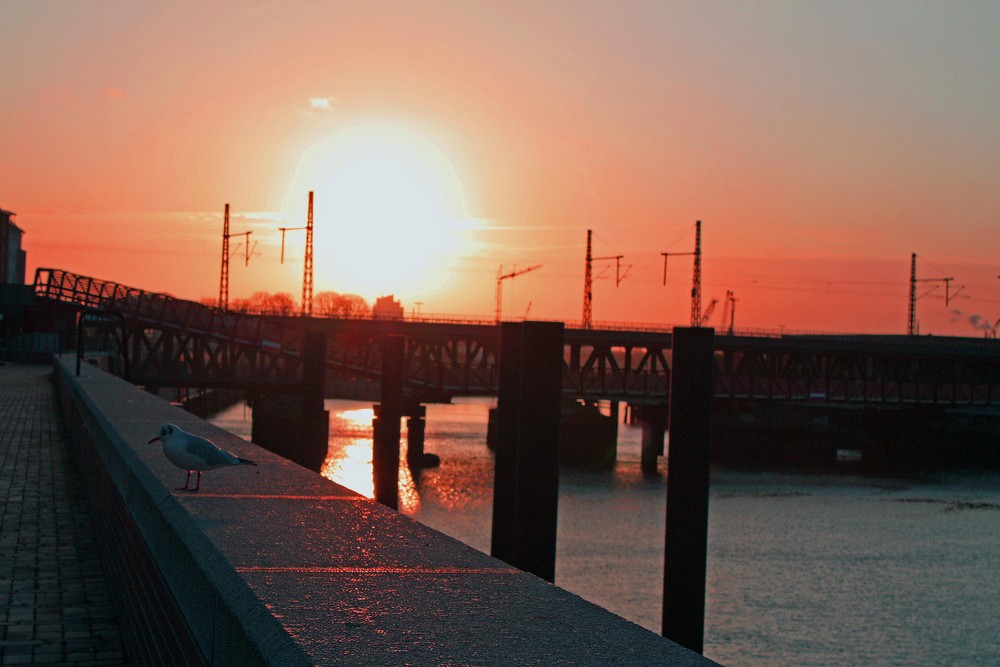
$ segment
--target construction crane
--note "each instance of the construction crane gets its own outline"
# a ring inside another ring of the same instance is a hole
[[[736,302],[737,301],[732,290],[727,290],[722,318],[722,324],[726,329],[727,334],[732,335],[734,331],[734,326]]]
[[[694,252],[686,253],[674,253],[660,252],[664,258],[663,273],[663,284],[666,285],[667,269],[667,261],[669,256],[685,256],[690,255],[694,257],[691,297],[691,327],[702,327],[702,321],[708,317],[703,315],[701,308],[701,223],[699,219],[696,223],[696,235]]]
[[[509,273],[503,274],[504,268],[501,264],[499,269],[496,284],[496,303],[495,324],[501,323],[502,302],[502,280],[511,279],[542,267],[538,265],[519,270],[514,270]]]
[[[726,333],[732,336],[734,327],[736,323],[736,296],[732,290],[726,290],[726,303],[722,308],[722,326],[726,327]]]
[[[713,298],[705,309],[701,317],[701,321],[707,323],[713,313],[716,306],[718,302],[718,298]]]

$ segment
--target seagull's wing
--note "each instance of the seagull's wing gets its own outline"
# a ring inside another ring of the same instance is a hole
[[[219,467],[229,465],[235,465],[239,463],[239,459],[230,453],[220,449],[206,439],[189,435],[188,440],[185,444],[185,450],[191,455],[205,462],[206,465],[212,467]]]

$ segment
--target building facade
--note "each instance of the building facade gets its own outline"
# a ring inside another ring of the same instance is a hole
[[[404,310],[399,301],[395,299],[393,295],[389,295],[377,298],[372,310],[372,315],[373,319],[378,319],[401,320],[404,318]]]
[[[26,259],[26,253],[22,247],[22,239],[24,232],[13,221],[14,213],[0,208],[0,285],[9,284],[21,285],[25,283]]]

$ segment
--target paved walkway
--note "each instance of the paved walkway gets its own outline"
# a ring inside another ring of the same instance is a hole
[[[95,537],[78,479],[74,475],[62,421],[57,412],[50,366],[27,366],[8,363],[0,366],[0,555],[0,665],[31,664],[62,665],[127,665],[107,580],[101,567]]]

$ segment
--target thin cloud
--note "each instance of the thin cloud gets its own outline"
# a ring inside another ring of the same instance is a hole
[[[309,103],[311,109],[322,110],[327,111],[332,109],[332,102],[331,98],[325,97],[320,97],[316,98],[310,98]]]

